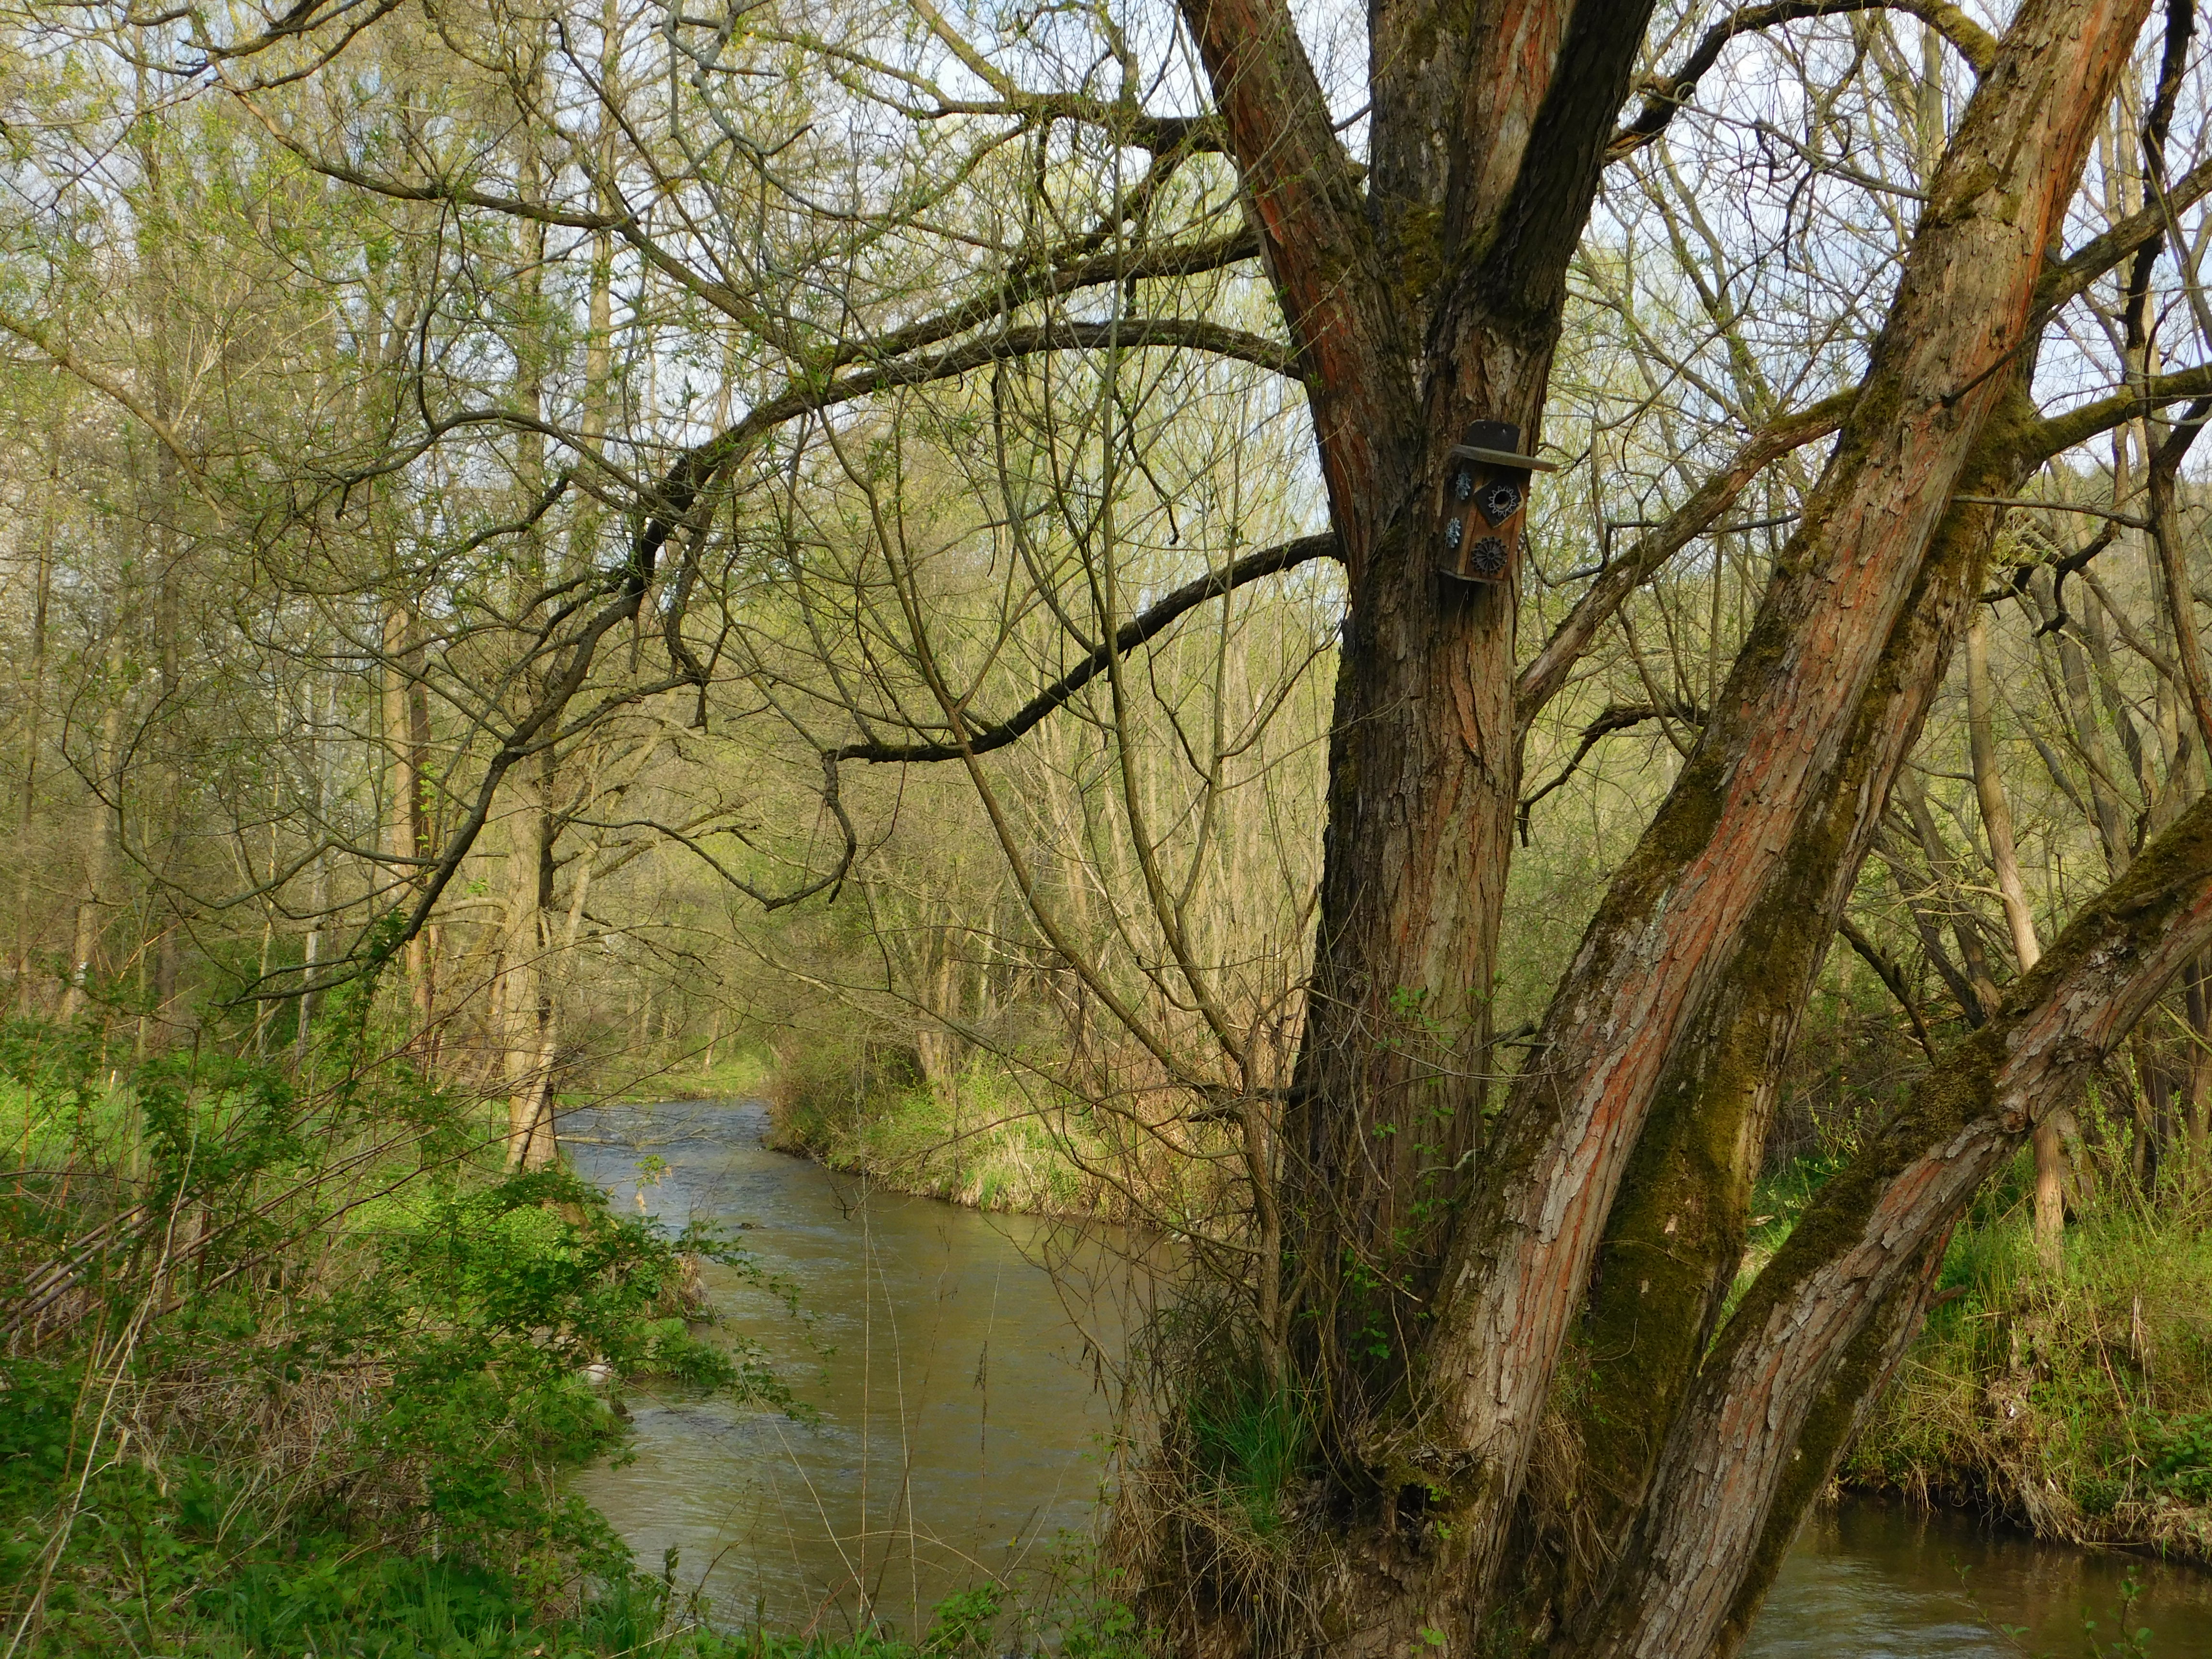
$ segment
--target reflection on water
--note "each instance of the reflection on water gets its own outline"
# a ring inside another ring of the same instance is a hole
[[[678,1547],[681,1583],[700,1583],[724,1618],[845,1627],[866,1605],[887,1621],[908,1626],[945,1595],[986,1576],[1041,1564],[1061,1530],[1087,1528],[1103,1471],[1097,1448],[1112,1424],[1091,1344],[1118,1352],[1123,1322],[1095,1286],[1120,1278],[1108,1261],[1066,1299],[1032,1258],[1047,1241],[1040,1224],[881,1193],[761,1147],[765,1109],[746,1103],[604,1109],[563,1118],[575,1164],[626,1206],[637,1202],[678,1229],[694,1216],[741,1226],[763,1267],[794,1284],[832,1355],[825,1361],[771,1296],[711,1267],[707,1286],[731,1326],[761,1340],[819,1414],[814,1425],[694,1395],[633,1396],[635,1461],[585,1471],[577,1488],[608,1516],[647,1566]],[[2212,1577],[2160,1564],[2037,1545],[1954,1516],[1853,1503],[1815,1516],[1787,1563],[1745,1649],[1748,1659],[1970,1659],[2086,1655],[2085,1611],[2111,1644],[2123,1582],[2131,1571],[2144,1588],[2133,1623],[2151,1627],[2157,1659],[2212,1659]],[[668,1166],[657,1182],[640,1176],[648,1158]],[[2021,1627],[2016,1642],[1994,1634],[1990,1623]]]
[[[678,1547],[681,1582],[700,1583],[723,1615],[800,1626],[826,1613],[839,1627],[864,1605],[899,1625],[964,1584],[1041,1562],[1065,1530],[1087,1527],[1103,1471],[1098,1449],[1112,1422],[1090,1342],[1118,1352],[1122,1322],[1109,1302],[1094,1308],[1031,1260],[1049,1244],[1042,1224],[889,1194],[761,1147],[765,1109],[749,1103],[605,1109],[565,1115],[562,1130],[575,1165],[626,1206],[636,1204],[678,1230],[695,1216],[735,1228],[766,1271],[792,1283],[813,1322],[811,1337],[770,1294],[710,1266],[706,1285],[728,1326],[763,1343],[818,1419],[811,1423],[691,1394],[630,1395],[635,1461],[585,1471],[575,1488],[609,1516],[648,1567]]]
[[[2123,1585],[2131,1573],[2142,1589],[2130,1626],[2151,1629],[2150,1653],[2159,1659],[2212,1659],[2212,1575],[2158,1562],[2046,1545],[1944,1511],[1925,1513],[1910,1506],[1858,1502],[1816,1512],[1787,1561],[1745,1648],[1747,1659],[1823,1659],[1839,1655],[1931,1659],[1996,1659],[1997,1656],[2085,1656],[2093,1652],[2083,1618],[2096,1620],[2096,1642],[2108,1648],[2120,1634]],[[2019,1635],[2008,1641],[1991,1625],[2015,1627]]]

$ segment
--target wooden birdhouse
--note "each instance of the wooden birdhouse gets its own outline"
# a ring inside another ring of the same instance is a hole
[[[1519,428],[1502,422],[1480,421],[1471,423],[1451,451],[1443,483],[1436,563],[1441,574],[1459,581],[1488,583],[1509,581],[1518,567],[1531,471],[1556,470],[1556,464],[1518,453]]]

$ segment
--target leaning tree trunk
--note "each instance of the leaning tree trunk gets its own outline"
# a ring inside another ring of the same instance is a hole
[[[2035,969],[2011,988],[1999,1015],[1943,1057],[1907,1105],[1850,1165],[1826,1185],[1730,1321],[1667,1442],[1647,1505],[1613,1573],[1610,1593],[1584,1621],[1568,1650],[1595,1656],[1668,1656],[1735,1651],[1810,1503],[1827,1480],[1863,1411],[1916,1331],[1951,1230],[1982,1182],[2062,1106],[2212,937],[2212,795],[2173,823],[2123,876],[2069,925]]]

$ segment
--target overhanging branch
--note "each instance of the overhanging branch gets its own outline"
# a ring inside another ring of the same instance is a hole
[[[1651,142],[1688,101],[1703,76],[1713,68],[1726,46],[1737,37],[1802,19],[1887,9],[1902,10],[1918,17],[1948,40],[1979,74],[1986,74],[1996,59],[1997,43],[1981,26],[1948,0],[1770,0],[1769,3],[1741,7],[1711,27],[1683,64],[1671,75],[1645,82],[1644,104],[1637,117],[1613,134],[1605,151],[1607,161],[1622,159]]]
[[[977,727],[966,743],[853,744],[829,752],[830,761],[856,760],[876,763],[940,762],[990,752],[1018,740],[1106,669],[1115,658],[1129,653],[1165,630],[1188,611],[1249,583],[1320,558],[1340,556],[1337,537],[1331,532],[1291,540],[1247,556],[1176,589],[1121,626],[1110,641],[1097,645],[1080,664],[1032,698],[1007,720]]]

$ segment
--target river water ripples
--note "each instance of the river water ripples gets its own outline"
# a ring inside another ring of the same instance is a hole
[[[722,1620],[848,1630],[862,1611],[907,1627],[939,1598],[988,1575],[1042,1571],[1091,1524],[1113,1420],[1100,1358],[1121,1351],[1128,1270],[1094,1246],[1042,1267],[1060,1241],[1045,1224],[890,1194],[762,1147],[765,1108],[749,1102],[607,1107],[565,1115],[562,1131],[577,1168],[614,1195],[678,1229],[694,1216],[738,1229],[765,1272],[793,1287],[810,1317],[802,1326],[767,1289],[710,1267],[706,1286],[728,1325],[761,1342],[815,1413],[812,1422],[684,1394],[630,1395],[635,1458],[585,1470],[575,1482],[651,1567],[676,1548],[679,1583],[699,1585]],[[2123,1581],[2131,1570],[2144,1589],[2133,1623],[2150,1627],[2158,1659],[2212,1659],[2212,1577],[2185,1569],[2040,1546],[1950,1516],[1856,1502],[1816,1515],[1782,1572],[1747,1648],[1747,1659],[1855,1656],[1929,1659],[2087,1654],[2085,1612],[2111,1643]],[[2022,1627],[2015,1641],[1996,1634],[1992,1623]]]

